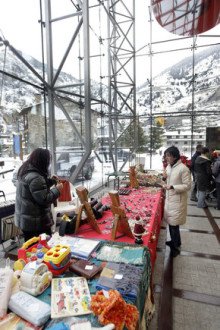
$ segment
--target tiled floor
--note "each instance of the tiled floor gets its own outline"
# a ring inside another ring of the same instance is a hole
[[[157,248],[157,257],[154,268],[153,280],[154,288],[155,307],[156,307],[155,313],[149,325],[149,330],[216,330],[220,329],[220,233],[220,211],[215,210],[212,205],[206,210],[198,209],[194,202],[188,201],[187,221],[185,225],[181,227],[181,233],[182,243],[180,255],[175,258],[170,258],[170,249],[164,244],[167,239],[166,225],[163,221],[162,225]],[[0,267],[4,267],[6,262],[1,245],[0,248]],[[16,256],[17,248],[9,252]],[[7,242],[4,246],[10,245],[11,242]],[[13,261],[11,261],[11,267],[13,267]]]
[[[210,203],[208,210],[198,209],[195,202],[188,201],[187,221],[185,225],[181,227],[181,233],[182,243],[180,255],[173,259],[170,256],[170,249],[164,244],[167,238],[166,229],[166,224],[162,223],[157,250],[157,258],[155,264],[153,278],[156,311],[149,325],[149,330],[216,330],[220,329],[220,228],[220,211],[215,210]]]

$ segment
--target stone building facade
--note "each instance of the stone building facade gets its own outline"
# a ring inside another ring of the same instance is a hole
[[[23,123],[23,148],[25,154],[30,153],[34,148],[46,146],[46,135],[48,143],[50,138],[49,129],[48,106],[46,103],[46,110],[43,103],[37,103],[33,106],[25,108],[20,112],[20,116]],[[74,129],[66,117],[62,110],[55,106],[55,121],[56,143],[56,147],[80,147],[80,141]],[[79,109],[78,105],[69,102],[64,105],[66,110],[71,118],[80,135],[83,137],[85,136],[85,113],[84,109]],[[91,114],[91,131],[92,141],[96,138],[97,130],[97,117],[93,111]]]

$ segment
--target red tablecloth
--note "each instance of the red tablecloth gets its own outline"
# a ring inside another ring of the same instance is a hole
[[[145,228],[147,232],[147,235],[143,236],[144,245],[149,247],[151,254],[152,271],[156,256],[156,250],[159,232],[160,232],[161,222],[163,214],[163,210],[164,202],[163,194],[161,189],[154,190],[149,193],[149,189],[145,187],[137,190],[133,188],[129,195],[120,195],[120,206],[125,209],[125,213],[129,219],[134,219],[138,215],[142,218],[145,224]],[[101,235],[96,232],[89,224],[85,224],[79,227],[78,236],[88,238],[98,239],[105,240],[111,240],[111,234],[112,228],[110,228],[113,222],[113,216],[111,211],[105,211],[101,219],[97,220],[102,233]],[[117,236],[116,241],[119,242],[135,243],[133,239],[126,236],[121,236],[121,233],[117,232]],[[110,197],[103,198],[102,204],[111,204]]]

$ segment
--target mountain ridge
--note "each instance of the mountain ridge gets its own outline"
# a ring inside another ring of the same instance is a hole
[[[194,95],[195,99],[194,110],[196,111],[200,108],[210,106],[210,110],[214,110],[218,109],[218,101],[220,97],[220,93],[219,89],[220,83],[220,45],[215,45],[195,54],[194,61],[195,65],[194,69],[195,75],[194,81],[192,81],[192,56],[183,59],[174,65],[164,70],[152,79],[153,84],[152,88],[153,114],[158,112],[165,113],[179,111],[188,114],[192,107],[192,91],[194,86]],[[35,102],[35,95],[43,93],[42,83],[14,54],[8,51],[4,60],[4,52],[0,50],[0,59],[3,64],[1,70],[11,73],[12,76],[2,75],[1,88],[1,121],[8,121],[5,119],[14,113],[16,115],[25,107],[32,106]],[[137,102],[138,112],[141,115],[148,115],[150,111],[150,102],[151,102],[149,81],[148,81],[137,88],[138,94]],[[92,80],[92,89],[91,93],[92,97],[103,100],[107,99],[107,86],[100,87],[100,83]],[[20,55],[24,57],[27,62],[32,65],[38,74],[42,76],[43,64],[33,57],[18,51]],[[60,72],[58,83],[67,85],[80,83],[79,81],[70,74],[64,72]],[[13,79],[13,76],[17,77],[26,81],[31,81],[30,85],[25,84],[18,80]],[[80,94],[80,87],[75,87],[70,90],[76,94]],[[46,68],[45,64],[45,77],[47,77]],[[76,96],[75,100],[78,100]]]

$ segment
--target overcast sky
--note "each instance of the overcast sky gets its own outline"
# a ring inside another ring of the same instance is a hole
[[[41,61],[42,57],[41,42],[41,34],[40,25],[38,21],[40,17],[40,11],[39,0],[0,0],[0,34],[16,48],[36,58]],[[136,50],[140,49],[149,43],[150,33],[149,27],[148,8],[151,0],[139,0],[135,2],[136,4]],[[192,40],[178,42],[181,38],[166,31],[157,24],[154,19],[153,26],[153,41],[179,39],[172,42],[153,46],[154,53],[160,51],[164,46],[164,50],[188,47],[192,46]],[[153,75],[156,75],[164,69],[174,64],[183,58],[192,54],[190,50],[158,55],[153,56]],[[59,60],[64,52],[62,44],[68,37],[69,28],[66,22],[65,26],[60,24],[56,32],[57,49],[54,58],[54,66],[59,66]],[[51,0],[53,17],[58,17],[76,12],[75,8],[70,0]],[[145,82],[149,73],[150,61],[148,56],[137,56],[137,85]],[[197,41],[199,45],[206,42],[208,44],[217,42],[218,38],[201,38]],[[205,34],[216,34],[220,35],[220,30],[219,26],[209,31]],[[145,47],[142,52],[138,52],[137,55],[147,53],[149,47]],[[42,0],[43,8],[44,11],[44,1]],[[98,1],[92,0],[94,3]]]

